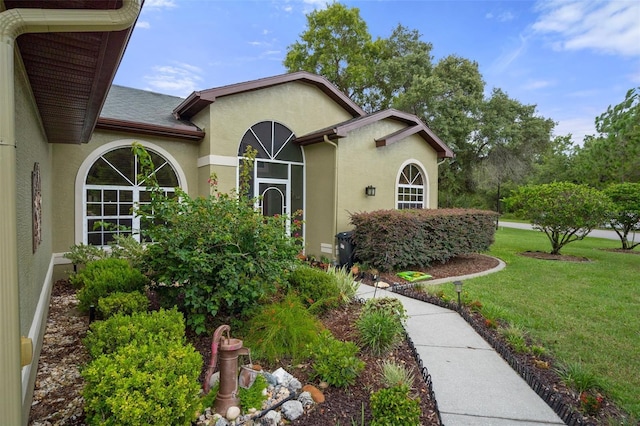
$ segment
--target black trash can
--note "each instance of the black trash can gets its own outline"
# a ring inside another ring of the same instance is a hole
[[[349,268],[353,267],[355,253],[353,239],[352,240],[353,231],[347,231],[345,232],[339,232],[336,236],[338,243],[338,262],[340,267],[346,266]]]

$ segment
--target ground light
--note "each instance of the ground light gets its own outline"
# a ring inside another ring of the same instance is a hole
[[[457,294],[458,302],[458,310],[462,309],[461,308],[461,295],[463,284],[463,282],[461,281],[454,281],[453,283],[455,287],[455,290]]]

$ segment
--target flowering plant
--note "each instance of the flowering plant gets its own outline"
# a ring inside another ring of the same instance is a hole
[[[594,394],[593,392],[583,391],[580,395],[580,404],[582,411],[590,415],[596,415],[600,410],[602,406],[603,400],[602,394],[598,393]]]

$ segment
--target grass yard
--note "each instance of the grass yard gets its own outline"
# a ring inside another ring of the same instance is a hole
[[[636,418],[640,418],[640,255],[628,254],[601,250],[608,248],[619,248],[619,241],[590,238],[569,244],[562,249],[562,254],[589,258],[591,262],[564,262],[534,259],[516,254],[525,251],[550,251],[551,246],[546,236],[541,232],[504,228],[497,231],[496,240],[489,253],[504,260],[508,266],[504,271],[464,282],[463,296],[466,303],[478,299],[483,305],[483,309],[512,324],[525,330],[534,341],[548,350],[562,363],[580,364],[583,369],[597,378],[603,393],[612,398],[618,406]],[[448,297],[454,297],[453,285],[441,285]]]

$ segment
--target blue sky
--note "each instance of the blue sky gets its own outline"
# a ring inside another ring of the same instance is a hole
[[[595,133],[594,119],[610,105],[620,103],[628,89],[640,86],[640,0],[592,1],[500,1],[360,0],[341,2],[347,6],[358,8],[373,37],[388,37],[398,24],[420,31],[423,41],[433,43],[434,62],[452,53],[477,62],[489,93],[496,86],[524,104],[536,104],[538,113],[557,122],[555,133],[561,136],[572,132],[575,142],[581,142],[584,135]],[[282,63],[289,45],[293,44],[306,28],[306,13],[325,7],[327,1],[307,0],[146,0],[141,14],[116,77],[115,84],[185,97],[193,91],[252,80],[286,72]]]

